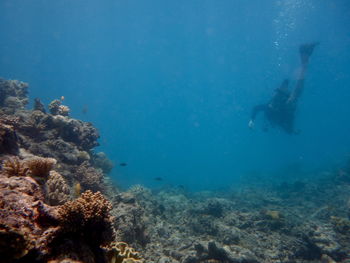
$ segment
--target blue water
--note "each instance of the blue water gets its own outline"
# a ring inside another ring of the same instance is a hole
[[[84,0],[0,0],[0,76],[30,82],[30,98],[39,97],[46,103],[64,95],[66,103],[71,109],[71,116],[94,123],[101,132],[101,145],[97,150],[106,152],[115,163],[126,162],[126,167],[116,166],[110,176],[121,185],[143,184],[155,188],[167,185],[181,185],[193,190],[233,187],[253,174],[271,175],[271,179],[288,179],[296,175],[287,171],[291,167],[322,170],[338,165],[349,157],[350,75],[350,2],[346,0],[283,0],[277,1],[247,0],[181,0],[175,1],[153,0],[104,0],[98,1]],[[310,41],[321,41],[312,57],[307,75],[305,91],[298,105],[296,127],[302,131],[298,136],[290,136],[278,130],[261,131],[262,118],[258,118],[254,132],[247,127],[253,105],[268,101],[274,90],[286,76],[294,80],[299,64],[298,45]],[[163,177],[163,182],[155,181],[154,177]],[[273,176],[274,171],[285,171]]]

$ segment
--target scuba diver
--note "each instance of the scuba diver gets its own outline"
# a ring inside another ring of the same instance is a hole
[[[248,125],[252,130],[254,127],[254,122],[256,117],[259,112],[263,112],[268,123],[273,127],[278,126],[288,134],[298,134],[299,132],[294,129],[294,122],[297,102],[301,95],[304,88],[304,83],[306,71],[308,65],[309,59],[314,49],[319,43],[315,42],[315,43],[304,44],[299,47],[299,51],[301,60],[301,67],[294,90],[290,91],[288,87],[289,85],[289,80],[285,79],[282,83],[279,88],[275,89],[275,93],[272,98],[267,104],[263,104],[255,106],[252,111],[250,120]],[[264,130],[267,131],[267,125],[265,125]]]

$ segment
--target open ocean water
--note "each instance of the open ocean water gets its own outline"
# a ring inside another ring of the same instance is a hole
[[[273,181],[291,180],[340,166],[349,159],[350,139],[350,2],[346,0],[221,0],[181,0],[177,1],[107,0],[59,0],[55,1],[37,0],[0,0],[0,76],[9,79],[17,79],[30,83],[30,98],[40,97],[46,104],[64,95],[64,101],[71,109],[71,117],[91,122],[99,129],[101,135],[99,151],[104,151],[115,164],[111,177],[124,188],[138,183],[153,188],[179,185],[191,190],[225,189],[264,178]],[[258,116],[253,130],[247,128],[253,106],[268,101],[283,79],[289,78],[293,88],[300,67],[299,44],[319,42],[312,55],[306,75],[305,89],[297,106],[295,125],[299,135],[290,135],[278,129],[263,130],[263,116]]]

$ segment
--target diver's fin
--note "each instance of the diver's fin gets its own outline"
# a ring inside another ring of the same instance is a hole
[[[318,44],[319,46],[319,42],[311,42],[313,43],[304,44],[299,47],[299,51],[302,63],[303,64],[307,64],[308,62],[309,57],[312,55],[314,49]]]

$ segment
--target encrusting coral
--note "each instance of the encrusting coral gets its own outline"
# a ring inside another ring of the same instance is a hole
[[[112,204],[99,192],[94,193],[88,190],[80,195],[80,197],[73,201],[69,201],[60,207],[58,211],[60,223],[66,232],[85,236],[87,241],[93,243],[98,242],[98,245],[105,245],[114,240],[115,235],[112,223],[113,218],[111,217],[110,212],[112,208]]]

